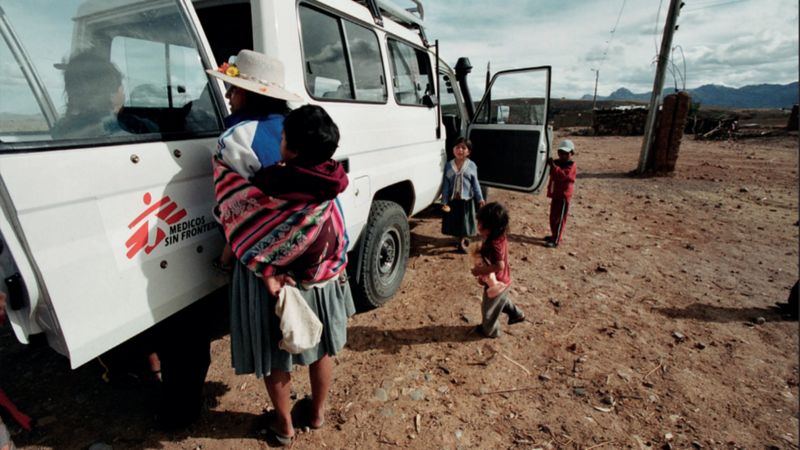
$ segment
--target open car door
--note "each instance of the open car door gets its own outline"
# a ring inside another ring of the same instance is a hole
[[[467,135],[474,145],[470,158],[477,164],[481,185],[534,193],[540,191],[544,184],[546,161],[549,155],[553,131],[547,126],[548,118],[551,77],[551,66],[501,71],[495,74],[468,127]]]
[[[215,203],[209,161],[222,125],[222,97],[210,83],[204,67],[211,67],[209,55],[200,44],[202,38],[189,24],[190,4],[164,0],[62,0],[42,9],[19,2],[0,0],[0,139],[0,279],[0,290],[8,294],[8,315],[18,340],[27,343],[29,335],[45,332],[52,347],[69,357],[74,368],[145,330],[225,284],[225,280],[210,265],[224,244],[211,211]],[[40,28],[50,30],[42,38]]]

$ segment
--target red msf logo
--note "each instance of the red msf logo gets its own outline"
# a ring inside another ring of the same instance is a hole
[[[137,217],[127,226],[132,230],[141,222],[141,224],[126,242],[127,251],[126,255],[130,260],[144,248],[145,254],[149,254],[166,238],[166,232],[160,226],[156,226],[154,239],[150,245],[150,220],[158,219],[158,221],[164,222],[168,225],[172,225],[184,218],[187,214],[185,209],[179,207],[177,203],[171,200],[167,195],[157,202],[151,205],[152,198],[150,193],[145,193],[143,200],[144,204],[150,206]]]

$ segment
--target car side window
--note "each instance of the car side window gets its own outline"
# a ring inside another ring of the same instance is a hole
[[[32,125],[23,128],[7,126],[0,127],[0,150],[35,149],[81,145],[99,145],[131,141],[149,141],[217,135],[222,127],[221,114],[211,99],[209,83],[195,39],[180,8],[175,2],[156,1],[143,4],[138,0],[121,0],[113,2],[87,2],[80,0],[61,0],[46,8],[31,8],[20,2],[0,0],[0,14],[9,27],[0,28],[0,56],[4,62],[0,67],[0,83],[3,100],[0,104],[0,122],[6,123],[5,117],[14,117]]]
[[[337,100],[384,103],[388,97],[378,38],[372,30],[358,24],[301,4],[300,16],[306,87],[312,97],[322,100]]]
[[[422,50],[395,39],[388,39],[388,45],[395,99],[399,105],[423,105],[423,99],[425,95],[433,95],[434,93],[432,73],[429,60],[426,53]]]

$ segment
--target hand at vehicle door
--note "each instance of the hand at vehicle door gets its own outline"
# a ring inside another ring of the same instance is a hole
[[[283,286],[287,284],[291,286],[296,286],[296,283],[294,279],[288,275],[279,275],[275,276],[265,277],[265,283],[268,291],[273,297],[278,297],[280,291]]]
[[[2,292],[0,292],[0,325],[4,325],[6,318],[6,294]]]

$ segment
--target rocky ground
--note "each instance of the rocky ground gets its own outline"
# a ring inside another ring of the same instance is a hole
[[[386,307],[356,316],[349,322],[349,344],[338,358],[325,428],[297,435],[293,448],[375,449],[379,448],[678,449],[798,449],[798,323],[784,319],[771,305],[784,300],[798,277],[798,139],[796,135],[725,142],[684,140],[675,177],[640,179],[626,175],[636,165],[642,137],[575,137],[579,177],[563,244],[555,250],[543,247],[548,207],[547,198],[492,190],[490,196],[510,207],[513,225],[509,246],[515,297],[529,321],[507,328],[499,339],[482,339],[468,332],[479,320],[480,289],[468,272],[468,257],[455,253],[452,243],[439,234],[439,218],[431,211],[411,220],[413,248],[402,291]],[[198,422],[180,433],[163,433],[153,429],[152,414],[156,389],[145,385],[112,386],[101,381],[101,367],[93,362],[71,372],[66,361],[42,345],[19,346],[5,327],[0,338],[0,384],[38,423],[31,433],[11,427],[20,449],[144,448],[193,449],[264,448],[262,410],[270,406],[263,384],[252,376],[235,376],[230,366],[227,335],[213,342],[213,361],[205,389],[207,408]],[[298,368],[295,389],[299,398],[309,392],[306,369]]]

